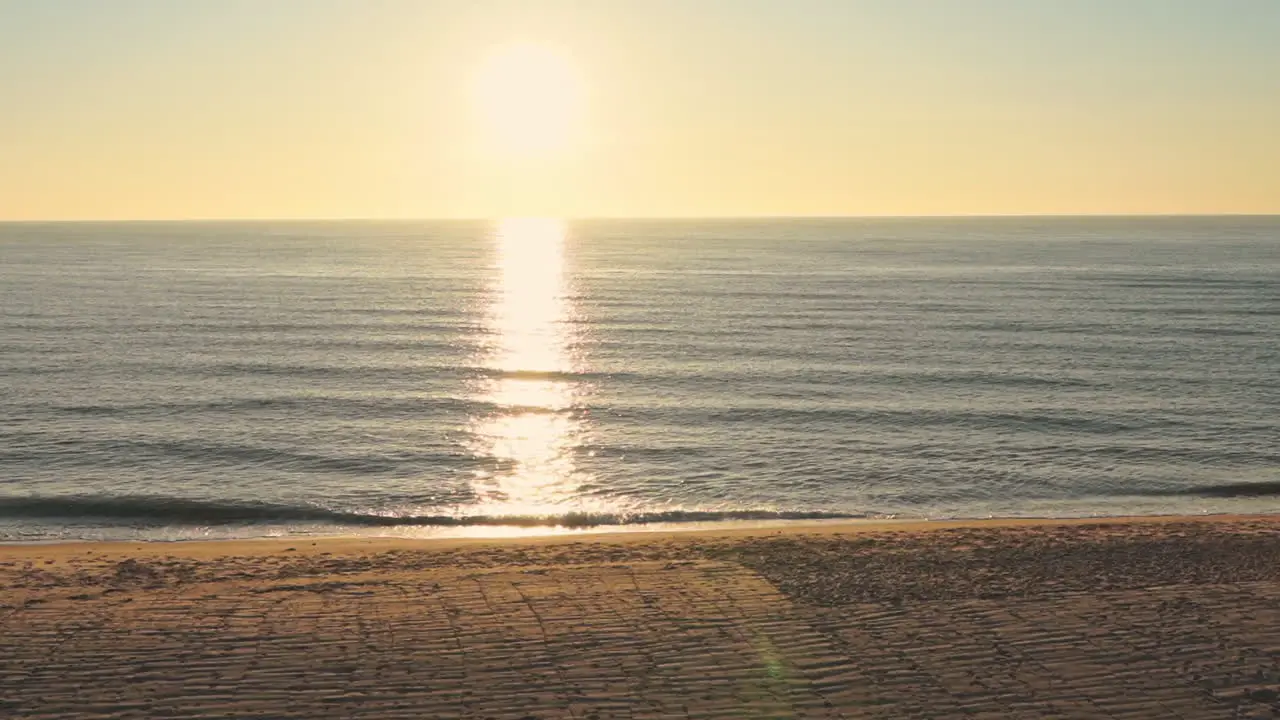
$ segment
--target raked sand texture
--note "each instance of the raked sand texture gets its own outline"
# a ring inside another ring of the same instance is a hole
[[[0,547],[0,718],[22,718],[677,718],[996,717],[1204,718],[1277,717],[1280,709],[1280,523],[1264,518],[1190,522],[1062,523],[883,528],[827,527],[797,530],[485,542],[329,541]]]

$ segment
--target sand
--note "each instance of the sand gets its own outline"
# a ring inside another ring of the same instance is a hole
[[[1280,716],[1280,517],[1217,517],[1065,522],[824,524],[687,533],[641,533],[532,539],[427,541],[350,539],[146,544],[74,544],[0,547],[0,717],[7,718],[691,718],[989,717],[1230,718]]]

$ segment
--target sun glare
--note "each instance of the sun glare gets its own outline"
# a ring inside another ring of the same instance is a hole
[[[584,101],[583,82],[573,62],[568,56],[550,48],[536,45],[520,45],[505,48],[490,55],[481,65],[475,77],[473,89],[477,115],[489,142],[503,154],[537,155],[561,152],[577,141],[580,134]]]
[[[494,238],[497,275],[491,291],[492,305],[487,325],[494,342],[486,351],[484,365],[495,374],[479,388],[478,398],[490,409],[473,419],[474,453],[501,461],[502,468],[476,471],[475,490],[488,515],[532,515],[564,513],[566,501],[574,499],[584,475],[575,468],[574,453],[587,428],[575,408],[585,390],[573,377],[579,366],[574,350],[574,306],[564,266],[565,224],[551,219],[508,219],[498,224]],[[581,502],[571,508],[584,509]]]

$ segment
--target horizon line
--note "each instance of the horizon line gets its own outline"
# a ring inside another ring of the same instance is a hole
[[[282,223],[323,222],[492,222],[514,218],[545,218],[569,221],[737,221],[746,220],[767,221],[804,220],[930,220],[991,219],[1048,219],[1201,218],[1279,218],[1280,211],[1272,212],[1176,213],[1150,212],[1115,213],[1003,213],[935,214],[873,214],[851,215],[808,214],[718,215],[636,215],[563,216],[551,215],[457,216],[420,217],[408,216],[252,217],[127,218],[0,219],[0,225],[24,224],[154,224],[205,223]]]

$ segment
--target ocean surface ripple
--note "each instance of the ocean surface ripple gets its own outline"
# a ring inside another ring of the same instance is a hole
[[[0,224],[0,540],[221,537],[341,533],[448,534],[450,528],[562,527],[821,518],[1047,516],[1280,511],[1280,217],[806,220]]]

